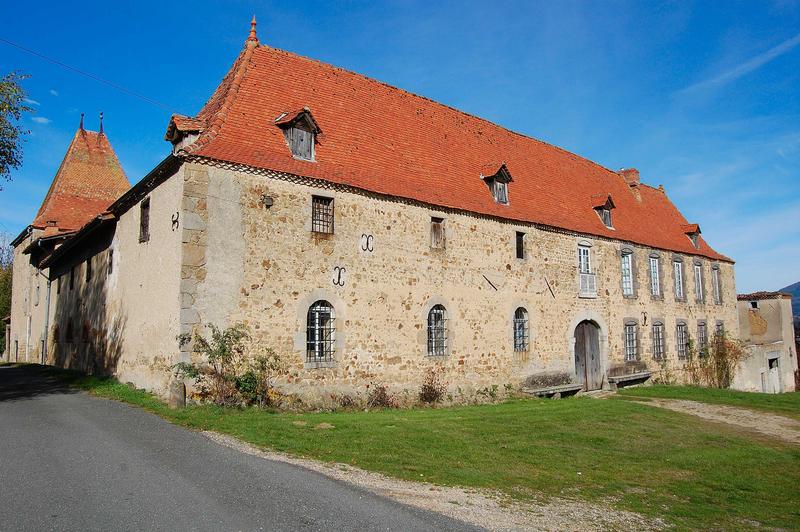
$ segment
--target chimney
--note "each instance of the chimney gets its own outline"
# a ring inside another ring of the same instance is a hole
[[[627,184],[632,187],[640,185],[640,175],[638,170],[634,168],[623,168],[618,171],[619,176],[620,174]]]

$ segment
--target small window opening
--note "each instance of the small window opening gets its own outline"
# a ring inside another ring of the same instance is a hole
[[[502,204],[508,204],[508,192],[507,183],[495,179],[493,182],[493,194],[496,202]]]
[[[113,273],[113,254],[114,250],[110,248],[108,251],[108,253],[107,274],[110,275]]]
[[[75,267],[73,266],[70,270],[69,285],[69,289],[72,290],[74,289],[75,273]]]
[[[445,222],[443,218],[436,217],[432,217],[430,228],[431,248],[438,249],[444,249],[446,245],[445,236],[445,228],[444,226]]]
[[[90,257],[86,260],[85,267],[85,281],[87,282],[91,281],[92,277],[92,258]]]
[[[529,350],[529,322],[527,310],[523,307],[519,307],[515,311],[513,322],[513,328],[514,348],[515,352],[525,352]]]
[[[320,300],[312,304],[309,309],[307,315],[307,362],[329,362],[333,361],[335,342],[335,319],[333,307],[328,301]]]
[[[428,331],[428,356],[444,356],[447,352],[447,315],[445,307],[441,305],[434,305],[429,312],[427,325]]]
[[[638,360],[638,348],[637,327],[637,323],[627,323],[624,325],[625,345],[625,361],[634,361]]]
[[[326,233],[330,234],[334,233],[334,205],[333,198],[318,196],[312,196],[312,231],[318,233]]]
[[[613,228],[611,212],[610,208],[600,208],[596,210],[602,221],[604,225],[608,228]]]
[[[756,309],[760,308],[759,307],[758,301],[753,300],[755,301],[750,301],[750,304],[751,308]]]
[[[655,322],[652,327],[653,341],[653,358],[656,360],[663,360],[665,355],[664,334],[664,325],[660,322]]]
[[[150,214],[150,198],[148,197],[141,201],[140,206],[140,225],[139,242],[147,242],[150,238],[149,224]]]
[[[516,233],[516,259],[525,259],[525,233],[518,231]]]
[[[310,161],[314,161],[314,152],[315,134],[306,126],[298,123],[293,126],[286,129],[285,132],[286,139],[291,151],[292,155],[297,158]]]

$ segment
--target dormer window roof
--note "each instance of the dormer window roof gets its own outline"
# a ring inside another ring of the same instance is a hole
[[[486,183],[489,188],[496,203],[506,205],[509,203],[508,196],[508,185],[513,179],[505,164],[501,163],[499,167],[495,164],[486,165],[481,173],[481,177]]]
[[[697,224],[686,224],[682,225],[682,229],[687,236],[691,241],[696,250],[700,248],[699,236],[701,233],[700,226]]]
[[[297,111],[281,113],[275,120],[275,124],[283,130],[286,141],[291,151],[293,157],[304,160],[315,161],[315,146],[317,142],[317,136],[322,132],[313,117],[309,108],[305,107]]]
[[[611,210],[616,207],[610,194],[607,195],[596,195],[592,197],[592,205],[598,215],[605,226],[610,229],[614,229],[612,219]]]

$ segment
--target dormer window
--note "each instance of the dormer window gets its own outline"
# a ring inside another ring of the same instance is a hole
[[[611,212],[615,207],[610,194],[605,196],[597,196],[593,197],[593,207],[603,223],[608,229],[614,229],[612,221],[612,216]]]
[[[311,161],[315,161],[315,146],[317,142],[317,138],[321,131],[313,118],[309,109],[305,106],[302,110],[291,113],[283,113],[275,119],[275,124],[282,129],[288,146],[294,158],[304,160]]]
[[[701,233],[700,228],[698,224],[687,224],[682,226],[684,232],[690,240],[692,244],[695,249],[699,249],[700,247],[699,237]]]
[[[504,162],[498,169],[493,165],[487,165],[485,168],[494,173],[481,174],[481,178],[485,181],[491,192],[495,202],[506,206],[509,202],[508,195],[508,184],[513,180]]]

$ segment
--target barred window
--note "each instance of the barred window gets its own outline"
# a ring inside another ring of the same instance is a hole
[[[674,284],[675,298],[679,300],[684,299],[684,293],[683,270],[683,263],[679,261],[673,261],[674,271]]]
[[[447,314],[444,306],[437,304],[431,308],[428,315],[428,319],[427,328],[428,326],[427,339],[428,355],[433,356],[444,356],[447,351]]]
[[[621,264],[622,286],[623,295],[629,296],[633,294],[633,276],[632,265],[633,255],[629,252],[624,252],[621,256]]]
[[[655,297],[660,297],[661,294],[660,289],[660,272],[659,257],[650,257],[649,260],[650,282],[651,288],[651,295]]]
[[[445,236],[445,230],[444,223],[445,225],[444,218],[432,217],[430,231],[431,235],[431,248],[438,249],[444,249],[446,245]]]
[[[699,322],[698,325],[697,336],[697,340],[699,352],[700,356],[704,356],[707,352],[708,346],[708,337],[707,326],[705,322]]]
[[[328,301],[320,300],[312,304],[308,310],[307,319],[307,362],[328,362],[333,361],[335,333],[335,320],[334,309]]]
[[[637,324],[632,322],[624,324],[625,356],[625,361],[634,361],[638,360]]]
[[[704,292],[703,281],[702,264],[694,264],[695,290],[695,298],[698,303],[704,302]]]
[[[327,233],[332,234],[334,231],[334,205],[333,198],[318,196],[312,196],[312,231],[319,233]]]
[[[529,350],[529,324],[528,313],[525,308],[520,307],[515,310],[513,322],[513,327],[514,349],[517,352],[524,352]]]
[[[652,326],[653,354],[653,358],[656,360],[663,360],[665,356],[665,350],[664,327],[663,323],[659,322],[654,322]]]
[[[679,359],[686,359],[688,355],[688,350],[689,338],[687,325],[683,322],[679,322],[676,327],[677,347],[677,354]]]

